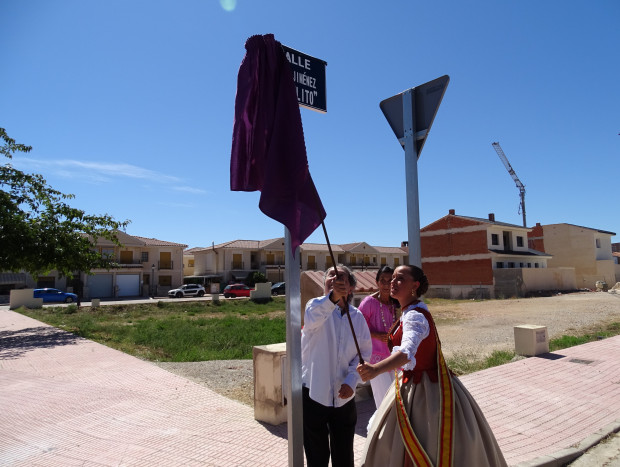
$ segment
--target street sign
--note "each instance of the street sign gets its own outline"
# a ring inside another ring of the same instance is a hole
[[[297,92],[297,98],[300,106],[324,113],[326,113],[326,62],[322,60],[308,55],[286,46],[282,45],[283,49],[291,67]]]
[[[413,108],[413,120],[415,123],[415,147],[418,159],[420,154],[449,82],[449,76],[445,75],[441,77],[386,99],[380,103],[380,107],[401,145],[405,149],[405,128],[403,110],[406,107]],[[403,102],[403,99],[408,99],[410,102]]]
[[[417,163],[424,144],[427,137],[449,81],[449,77],[445,75],[434,80],[391,97],[381,102],[380,107],[405,152],[405,171],[408,227],[409,264],[421,267],[421,245],[418,182],[418,172]]]

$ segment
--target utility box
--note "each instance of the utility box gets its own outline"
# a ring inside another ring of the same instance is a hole
[[[520,325],[514,327],[515,351],[518,355],[527,356],[533,356],[549,352],[549,340],[546,326],[534,325]]]
[[[286,343],[273,344],[253,347],[254,391],[254,416],[256,420],[265,422],[274,425],[278,425],[287,421],[286,392],[285,372],[286,368]]]

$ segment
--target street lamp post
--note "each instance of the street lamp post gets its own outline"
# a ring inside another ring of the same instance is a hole
[[[155,276],[154,278],[155,270],[155,266],[156,265],[152,264],[151,271],[151,286],[150,284],[151,292],[151,296],[153,299],[155,294],[154,294]]]

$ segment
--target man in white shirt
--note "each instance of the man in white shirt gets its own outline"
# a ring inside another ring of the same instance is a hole
[[[353,273],[345,266],[337,265],[337,275],[332,267],[325,274],[325,296],[310,300],[306,306],[301,340],[302,354],[303,411],[304,429],[304,447],[308,467],[328,467],[331,450],[332,467],[354,467],[353,444],[357,415],[354,397],[357,384],[361,379],[356,370],[359,359],[353,335],[344,307],[351,300],[356,283]],[[372,348],[370,333],[365,319],[358,309],[349,304],[349,311],[362,357],[366,361],[370,359]]]

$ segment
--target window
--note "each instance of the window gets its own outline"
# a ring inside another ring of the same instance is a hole
[[[530,268],[532,267],[531,263],[527,263],[527,267]]]
[[[149,260],[149,253],[147,252],[142,252],[141,255],[141,262],[148,262]]]
[[[114,248],[104,248],[102,247],[100,251],[101,251],[101,255],[105,258],[113,258],[114,256]]]
[[[381,257],[380,261],[380,265],[383,266],[387,265],[387,258],[385,257]]]
[[[516,238],[517,242],[517,246],[519,247],[523,247],[524,245],[523,237],[521,236],[517,236]]]
[[[37,288],[54,288],[55,286],[55,277],[51,276],[39,276],[37,279]]]
[[[171,286],[171,276],[167,275],[162,275],[164,276],[159,276],[159,285],[162,286]]]
[[[520,268],[523,268],[524,267],[524,263],[522,261],[520,264]]]
[[[308,255],[307,268],[309,270],[315,270],[316,268],[316,260],[315,255]]]
[[[534,263],[534,267],[537,268],[539,268],[539,263]]]
[[[599,238],[597,238],[596,241],[596,248],[601,248],[601,242]]]
[[[508,268],[515,268],[515,263],[513,262],[509,262],[508,264]]]
[[[498,234],[492,234],[491,237],[491,241],[492,245],[499,245],[499,238]]]
[[[121,251],[120,254],[120,263],[123,264],[132,264],[133,262],[133,252],[131,251]]]
[[[503,262],[496,262],[496,268],[498,269],[502,269],[504,266]]]
[[[188,262],[188,267],[193,268],[194,266],[194,259],[189,259]]]
[[[143,274],[143,285],[150,285],[150,274]]]
[[[396,257],[394,259],[394,268],[398,267],[399,265],[399,259],[400,258]]]

